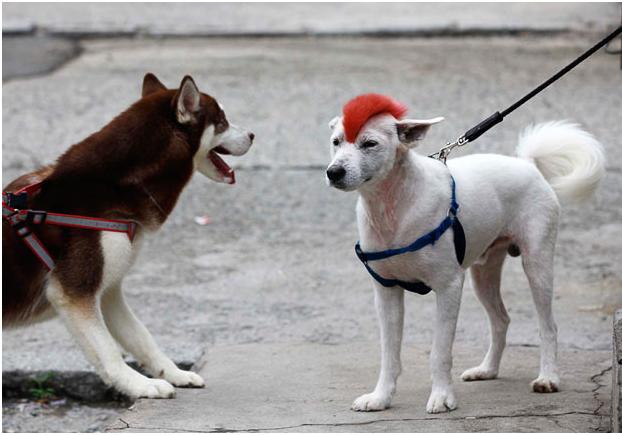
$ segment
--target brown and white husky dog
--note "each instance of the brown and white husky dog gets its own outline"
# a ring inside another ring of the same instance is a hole
[[[22,176],[5,187],[4,191],[13,191],[42,180],[41,189],[28,199],[28,209],[112,219],[134,220],[139,226],[132,243],[125,233],[120,233],[47,225],[31,225],[32,229],[57,263],[50,273],[20,239],[7,221],[3,219],[3,327],[13,327],[35,322],[56,314],[60,316],[104,381],[130,397],[170,398],[174,396],[174,387],[203,387],[205,382],[197,374],[179,369],[159,348],[145,327],[136,317],[124,299],[121,284],[136,256],[142,235],[158,230],[170,214],[182,190],[196,170],[219,182],[234,183],[234,173],[217,154],[242,155],[248,151],[254,138],[253,133],[229,123],[221,107],[213,97],[200,92],[190,76],[185,76],[178,89],[168,89],[150,72],[144,78],[141,98],[102,129],[69,148],[54,164]],[[115,340],[134,357],[154,379],[142,375],[125,364]]]

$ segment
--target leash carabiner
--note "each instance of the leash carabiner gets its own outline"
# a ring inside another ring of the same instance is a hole
[[[429,155],[429,157],[436,159],[446,164],[446,160],[449,155],[454,148],[459,147],[466,145],[470,141],[464,137],[466,136],[460,136],[456,141],[452,142],[447,142],[445,146],[441,148],[438,152]]]

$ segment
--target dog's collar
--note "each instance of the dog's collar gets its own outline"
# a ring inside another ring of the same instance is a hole
[[[437,240],[451,227],[454,233],[454,244],[456,257],[459,264],[463,263],[466,244],[464,230],[457,217],[459,205],[456,199],[456,186],[454,178],[450,174],[451,182],[451,191],[452,193],[450,206],[446,216],[439,226],[430,232],[420,237],[408,246],[381,251],[369,252],[365,252],[361,249],[359,240],[355,246],[355,252],[357,256],[372,277],[380,284],[385,287],[390,287],[399,286],[409,291],[424,295],[430,292],[431,288],[421,281],[410,283],[401,280],[384,278],[378,274],[369,266],[368,262],[385,259],[410,252],[415,252],[431,244],[434,245]]]

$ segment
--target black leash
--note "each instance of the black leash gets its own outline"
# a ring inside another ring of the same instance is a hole
[[[459,147],[475,140],[484,133],[502,121],[508,115],[553,83],[570,71],[601,48],[607,44],[622,32],[622,26],[619,26],[617,29],[558,72],[505,110],[501,112],[496,112],[469,130],[461,136],[454,142],[448,142],[446,146],[436,153],[429,156],[445,162],[450,153],[455,147]]]

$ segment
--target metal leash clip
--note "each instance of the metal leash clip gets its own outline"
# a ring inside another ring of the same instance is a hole
[[[446,165],[446,160],[449,155],[454,148],[459,147],[466,145],[470,141],[464,136],[460,136],[456,141],[452,142],[447,142],[447,144],[437,152],[428,156],[443,162]]]

